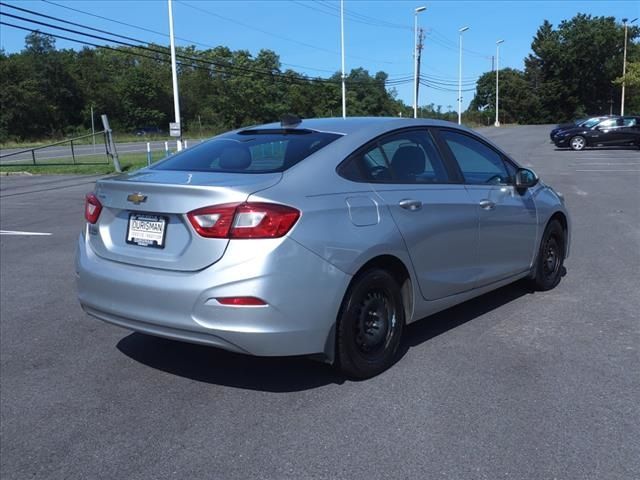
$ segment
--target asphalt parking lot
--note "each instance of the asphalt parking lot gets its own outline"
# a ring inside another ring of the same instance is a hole
[[[112,478],[331,479],[417,478],[422,479],[639,479],[640,470],[640,152],[636,149],[605,149],[577,152],[556,150],[548,141],[548,126],[485,129],[481,131],[565,195],[573,220],[573,244],[566,275],[556,290],[533,294],[519,282],[409,326],[404,355],[395,367],[375,378],[364,382],[345,381],[326,366],[303,359],[257,359],[132,333],[84,316],[75,298],[74,247],[81,225],[84,193],[91,190],[96,177],[0,177],[0,229],[44,233],[38,236],[0,235],[0,476],[4,479]]]

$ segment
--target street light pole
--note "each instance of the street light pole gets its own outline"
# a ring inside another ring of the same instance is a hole
[[[344,37],[344,0],[341,0],[341,14],[340,18],[341,22],[341,59],[342,81],[342,114],[343,118],[346,118],[346,97],[345,74],[345,60]]]
[[[467,26],[459,29],[459,77],[458,100],[458,124],[461,125],[462,113],[462,55],[463,47],[462,49],[463,39],[463,32],[467,31],[470,28]]]
[[[169,25],[170,35],[170,44],[171,58],[172,76],[174,103],[175,123],[177,123],[180,130],[180,135],[177,141],[177,149],[178,151],[182,150],[182,133],[180,117],[180,111],[179,98],[177,74],[176,61],[175,47],[172,10],[172,0],[168,0]]]
[[[627,48],[628,28],[628,24],[634,23],[638,18],[634,18],[634,19],[627,23],[628,19],[624,18],[622,19],[624,26],[624,43],[623,66],[622,84],[621,105],[621,111],[620,115],[624,116],[625,96],[625,88],[626,64]]]
[[[504,40],[498,40],[496,43],[496,102],[495,107],[496,113],[494,126],[498,127],[500,126],[499,117],[499,48],[500,44],[504,42]]]
[[[418,98],[418,32],[418,14],[426,10],[426,6],[415,8],[414,13],[414,103],[413,101],[414,118],[417,118]]]

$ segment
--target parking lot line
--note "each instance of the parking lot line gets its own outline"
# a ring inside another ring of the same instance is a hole
[[[576,169],[576,172],[599,172],[612,173],[616,173],[631,172],[640,173],[640,170],[620,170],[600,169]]]
[[[0,235],[5,235],[26,236],[48,236],[52,235],[51,233],[41,232],[32,232],[18,231],[14,231],[0,230]]]

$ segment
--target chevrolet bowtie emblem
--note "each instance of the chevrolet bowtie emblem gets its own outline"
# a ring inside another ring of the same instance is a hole
[[[134,193],[127,196],[127,200],[137,205],[146,201],[147,200],[147,196],[140,193]]]

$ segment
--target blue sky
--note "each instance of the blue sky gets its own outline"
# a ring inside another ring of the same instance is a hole
[[[631,18],[640,16],[640,1],[461,1],[345,0],[345,33],[346,69],[362,67],[373,73],[384,69],[392,79],[410,77],[413,73],[413,10],[424,4],[428,9],[419,15],[419,25],[425,29],[426,37],[421,71],[444,88],[456,89],[458,74],[458,28],[465,26],[471,27],[464,35],[463,81],[469,83],[491,68],[491,56],[495,54],[495,41],[505,39],[500,49],[500,67],[521,68],[537,29],[546,18],[555,25],[579,13]],[[244,48],[254,54],[263,48],[275,50],[284,66],[314,76],[327,76],[340,69],[340,45],[339,0],[234,1],[174,0],[174,27],[178,46],[197,42],[199,47],[223,45],[235,50]],[[50,0],[58,4],[159,32],[168,33],[167,4],[165,0],[76,1]],[[160,43],[169,41],[164,36],[79,13],[44,1],[5,1],[9,4],[127,36]],[[421,86],[420,103],[456,107],[457,91],[444,91]],[[8,53],[23,49],[25,32],[1,25],[0,46]],[[412,105],[412,86],[410,82],[396,87],[399,98]],[[58,48],[82,48],[77,44],[58,39]],[[0,12],[38,18],[1,6]],[[29,23],[4,16],[4,21],[25,26]],[[465,107],[472,98],[473,91],[462,95]],[[53,23],[49,18],[40,20]]]

